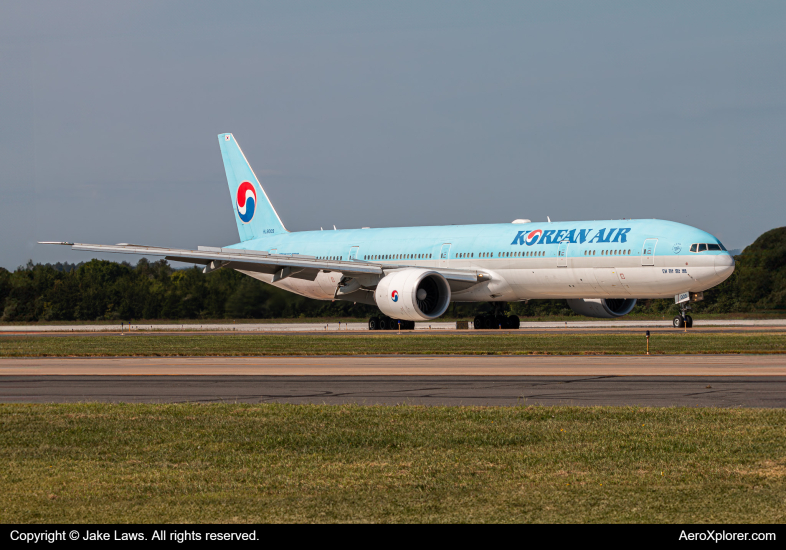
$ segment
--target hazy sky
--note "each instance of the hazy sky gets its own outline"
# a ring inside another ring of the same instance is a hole
[[[216,135],[233,132],[288,229],[506,222],[519,218],[563,220],[655,217],[688,223],[717,235],[729,249],[747,245],[763,232],[786,223],[786,2],[444,2],[150,1],[0,1],[0,266],[12,269],[26,262],[80,261],[94,255],[34,244],[38,239],[100,243],[126,242],[184,247],[230,244],[239,241]]]

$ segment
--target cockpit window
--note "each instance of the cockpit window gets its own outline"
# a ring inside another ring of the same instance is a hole
[[[692,244],[690,247],[691,252],[716,251],[726,251],[725,247],[720,243],[700,243],[696,244]]]

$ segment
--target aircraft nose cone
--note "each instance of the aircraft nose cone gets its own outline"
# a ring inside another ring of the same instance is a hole
[[[734,258],[730,254],[726,253],[715,256],[715,268],[716,274],[724,280],[728,278],[733,273],[735,266]]]

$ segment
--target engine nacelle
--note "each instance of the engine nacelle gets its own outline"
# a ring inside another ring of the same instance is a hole
[[[637,301],[636,299],[568,299],[567,301],[569,306],[575,313],[589,317],[604,318],[616,318],[626,315],[632,311]]]
[[[379,280],[374,295],[376,304],[383,313],[391,318],[410,321],[427,321],[440,317],[448,308],[451,297],[450,287],[446,279],[437,272],[426,269],[411,268],[393,272]]]

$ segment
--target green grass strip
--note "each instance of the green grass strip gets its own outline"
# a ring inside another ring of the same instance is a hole
[[[745,523],[786,521],[786,410],[749,409],[574,407],[466,407],[263,405],[70,405],[0,405],[0,507],[3,523],[142,522],[674,522]]]
[[[177,335],[135,334],[54,337],[48,336],[0,337],[0,357],[43,356],[248,356],[271,355],[356,355],[379,354],[449,354],[472,355],[519,354],[577,355],[588,354],[641,354],[645,352],[646,341],[644,335],[622,334],[532,334],[511,332],[506,334],[415,334],[411,333],[351,334],[288,334],[236,335],[232,334],[202,335],[181,334]],[[654,333],[650,342],[650,354],[667,354],[786,353],[786,333],[707,333]]]

